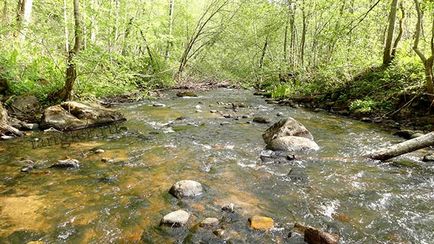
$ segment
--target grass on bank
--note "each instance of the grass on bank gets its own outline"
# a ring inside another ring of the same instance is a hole
[[[267,90],[273,99],[300,98],[312,98],[308,100],[313,102],[318,106],[325,106],[332,107],[338,110],[347,110],[353,113],[369,115],[383,115],[394,111],[404,105],[416,96],[420,95],[420,99],[424,99],[422,95],[424,90],[424,69],[418,60],[414,58],[403,58],[393,64],[387,68],[371,68],[367,69],[355,76],[350,78],[338,77],[339,81],[335,82],[337,77],[332,74],[319,72],[312,79],[306,80],[293,80],[290,82],[271,82],[263,84],[262,89]],[[429,106],[425,109],[429,110]]]

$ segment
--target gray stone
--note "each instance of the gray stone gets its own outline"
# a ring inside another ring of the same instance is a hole
[[[295,160],[295,155],[294,155],[289,152],[284,151],[280,151],[264,150],[266,151],[262,151],[260,155],[260,158],[263,163],[276,163],[278,164],[289,163]]]
[[[217,113],[219,111],[215,110],[210,110],[210,113]]]
[[[328,233],[315,228],[309,227],[307,227],[304,232],[304,241],[308,243],[309,244],[315,244],[319,243],[324,244],[338,244],[339,242],[340,236],[336,234]]]
[[[16,138],[14,136],[2,135],[0,138],[3,140],[10,140]]]
[[[176,96],[179,97],[198,97],[198,95],[191,91],[181,91],[177,93]]]
[[[303,151],[315,151],[319,150],[319,146],[312,140],[304,137],[292,136],[283,136],[272,140],[267,146],[267,150],[268,149],[275,151],[286,151],[290,152]]]
[[[201,228],[202,227],[208,228],[216,226],[219,224],[219,220],[216,218],[207,218],[203,220],[200,224]]]
[[[291,180],[293,182],[304,183],[308,183],[309,179],[307,174],[304,168],[298,167],[294,167],[289,171],[288,176]]]
[[[65,102],[61,104],[50,107],[44,110],[42,125],[43,128],[47,128],[51,127],[63,131],[74,130],[103,125],[125,120],[125,117],[119,112],[109,109],[101,107],[98,105],[90,105],[74,102]]]
[[[230,204],[227,204],[222,207],[222,211],[233,213],[235,210],[235,205],[232,203],[228,203]]]
[[[257,123],[266,124],[271,123],[271,120],[268,119],[263,117],[254,117],[253,120],[253,122]]]
[[[191,180],[181,180],[174,184],[169,191],[172,195],[178,198],[190,197],[194,197],[202,194],[203,190],[202,185],[198,182]]]
[[[39,128],[39,124],[35,123],[24,123],[23,126],[24,129],[31,130],[38,130]]]
[[[429,155],[425,155],[422,160],[422,161],[427,162],[434,162],[434,154],[427,154]]]
[[[27,123],[20,120],[12,117],[12,118],[8,119],[10,120],[11,127],[12,126],[20,130],[38,130],[39,128],[39,124],[35,123]]]
[[[283,112],[278,112],[276,115],[279,117],[283,116],[284,115]]]
[[[306,127],[294,119],[290,117],[289,118],[280,120],[280,121],[276,123],[266,130],[264,134],[262,136],[266,144],[270,144],[273,139],[280,137],[288,136],[292,136],[303,137],[312,140],[314,139],[312,135],[306,128]]]
[[[49,167],[51,168],[55,168],[64,169],[71,168],[78,169],[80,166],[80,162],[78,160],[74,159],[67,159],[65,160],[58,160],[58,162]]]
[[[161,225],[167,225],[173,227],[180,227],[186,225],[189,219],[190,215],[189,213],[183,210],[178,210],[173,212],[172,212],[164,216],[161,221]]]
[[[166,105],[161,103],[154,103],[153,106],[156,107],[166,107]]]

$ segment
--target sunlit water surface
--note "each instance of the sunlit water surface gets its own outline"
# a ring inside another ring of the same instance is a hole
[[[93,139],[77,142],[65,147],[57,145],[34,149],[28,138],[0,143],[0,243],[21,243],[39,239],[47,243],[112,243],[149,242],[220,243],[228,239],[235,243],[303,243],[301,236],[294,233],[289,237],[293,224],[297,222],[340,234],[342,243],[434,243],[434,165],[417,161],[424,152],[411,153],[402,159],[413,161],[416,166],[398,167],[390,163],[378,164],[360,158],[369,151],[400,141],[390,133],[372,125],[323,113],[310,112],[305,110],[266,104],[262,98],[253,96],[250,91],[220,89],[207,92],[200,92],[198,98],[178,98],[171,92],[160,100],[117,106],[129,119],[124,125],[128,130]],[[247,123],[253,118],[227,119],[209,110],[218,110],[228,114],[264,116],[275,122],[282,118],[276,115],[279,111],[300,121],[311,131],[321,148],[319,152],[306,155],[297,155],[299,159],[287,164],[262,164],[259,156],[265,145],[260,135],[270,125]],[[178,200],[167,193],[172,184],[185,178],[202,182],[206,192],[196,199]],[[175,229],[159,226],[160,219],[169,212],[182,208],[193,214],[187,227]],[[247,219],[253,215],[271,216],[276,222],[276,228],[268,232],[250,230]],[[205,217],[217,217],[228,234],[222,238],[212,233],[213,229],[202,229],[196,225]],[[78,159],[82,166],[75,170],[63,170],[48,168],[53,162],[66,157]],[[31,159],[39,164],[39,168],[27,173],[20,172],[24,159]],[[307,178],[301,181],[289,177],[288,172],[295,167]],[[220,206],[234,202],[237,214],[222,213]],[[222,103],[243,103],[247,106],[235,112]],[[101,154],[90,153],[95,148],[106,150]],[[32,137],[45,137],[51,135],[36,132]],[[153,107],[154,102],[164,103],[167,107]],[[113,160],[104,163],[103,158]]]

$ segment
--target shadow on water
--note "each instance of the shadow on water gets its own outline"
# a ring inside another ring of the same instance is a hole
[[[107,136],[74,141],[67,146],[55,145],[33,148],[26,139],[0,143],[0,242],[19,243],[35,240],[51,243],[68,242],[96,243],[129,242],[159,243],[172,242],[199,243],[222,243],[225,239],[237,243],[303,243],[303,238],[291,229],[296,221],[340,234],[343,243],[402,242],[428,243],[434,239],[432,228],[434,224],[434,167],[414,159],[421,155],[416,152],[403,157],[414,164],[379,164],[359,160],[359,155],[400,140],[389,133],[371,125],[326,114],[266,104],[261,98],[253,96],[249,91],[223,89],[200,93],[198,98],[177,98],[174,93],[158,101],[167,105],[163,108],[152,106],[152,101],[117,107],[128,117],[127,131],[117,131]],[[261,134],[269,125],[250,123],[253,114],[263,116],[275,122],[279,120],[278,112],[294,117],[309,128],[321,148],[319,152],[307,155],[300,155],[299,159],[286,163],[262,163],[259,157],[264,147]],[[193,179],[204,184],[205,194],[194,199],[178,200],[167,193],[172,184],[182,179]],[[186,227],[176,228],[158,226],[163,215],[182,208],[193,214]],[[272,216],[276,223],[276,228],[269,232],[253,231],[248,227],[248,218],[254,215]],[[80,161],[80,168],[64,170],[49,168],[52,163],[65,158],[74,158]],[[210,229],[198,227],[198,223],[209,216],[220,219],[220,225]],[[27,173],[19,172],[26,163],[25,159],[37,162],[37,167]],[[236,208],[234,213],[223,212],[220,207],[233,202]],[[209,110],[218,110],[225,114],[233,114],[232,118],[224,118],[218,113],[210,113]],[[229,103],[242,103],[247,106],[238,108],[235,113]],[[32,137],[45,137],[43,133],[35,133]],[[104,149],[103,153],[95,153],[96,149]]]

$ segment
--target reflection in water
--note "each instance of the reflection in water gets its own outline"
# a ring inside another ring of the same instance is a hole
[[[54,145],[32,150],[27,140],[0,142],[0,242],[22,242],[41,240],[48,243],[69,242],[96,242],[100,243],[146,241],[159,243],[180,240],[187,242],[211,242],[226,239],[251,243],[288,242],[292,243],[303,242],[297,234],[288,239],[288,233],[295,222],[305,223],[326,230],[340,233],[344,242],[406,242],[427,243],[434,239],[433,232],[434,166],[416,161],[417,167],[396,167],[392,165],[361,161],[359,157],[367,152],[400,140],[371,125],[325,114],[266,104],[261,98],[252,96],[248,91],[217,90],[202,93],[200,97],[187,99],[179,98],[172,94],[158,102],[166,104],[164,108],[153,107],[151,102],[120,106],[128,119],[128,132],[119,132],[103,139],[97,138],[73,143],[66,148]],[[264,146],[261,135],[268,125],[249,123],[251,114],[267,117],[276,122],[278,111],[293,117],[310,129],[322,150],[308,155],[297,155],[297,159],[286,163],[262,163],[259,158]],[[202,182],[206,192],[198,198],[179,200],[167,193],[172,184],[185,178]],[[161,218],[170,211],[184,209],[193,214],[187,228],[173,229],[158,226]],[[266,233],[250,230],[246,220],[253,215],[271,216],[276,222],[276,229]],[[81,162],[79,170],[58,170],[48,168],[52,163],[64,158],[75,158]],[[216,217],[222,222],[218,228],[226,231],[217,233],[195,226],[206,217]],[[26,159],[32,159],[38,166],[29,173],[21,173],[20,168],[26,165]],[[221,207],[229,203],[235,203],[235,213],[222,212]],[[247,108],[238,108],[236,113],[228,103],[244,103]],[[414,153],[404,158],[413,161],[420,154]],[[236,117],[225,119],[220,114],[230,114]],[[196,105],[200,105],[203,112],[197,112]],[[222,113],[209,113],[208,108]],[[96,149],[104,149],[99,154]]]

